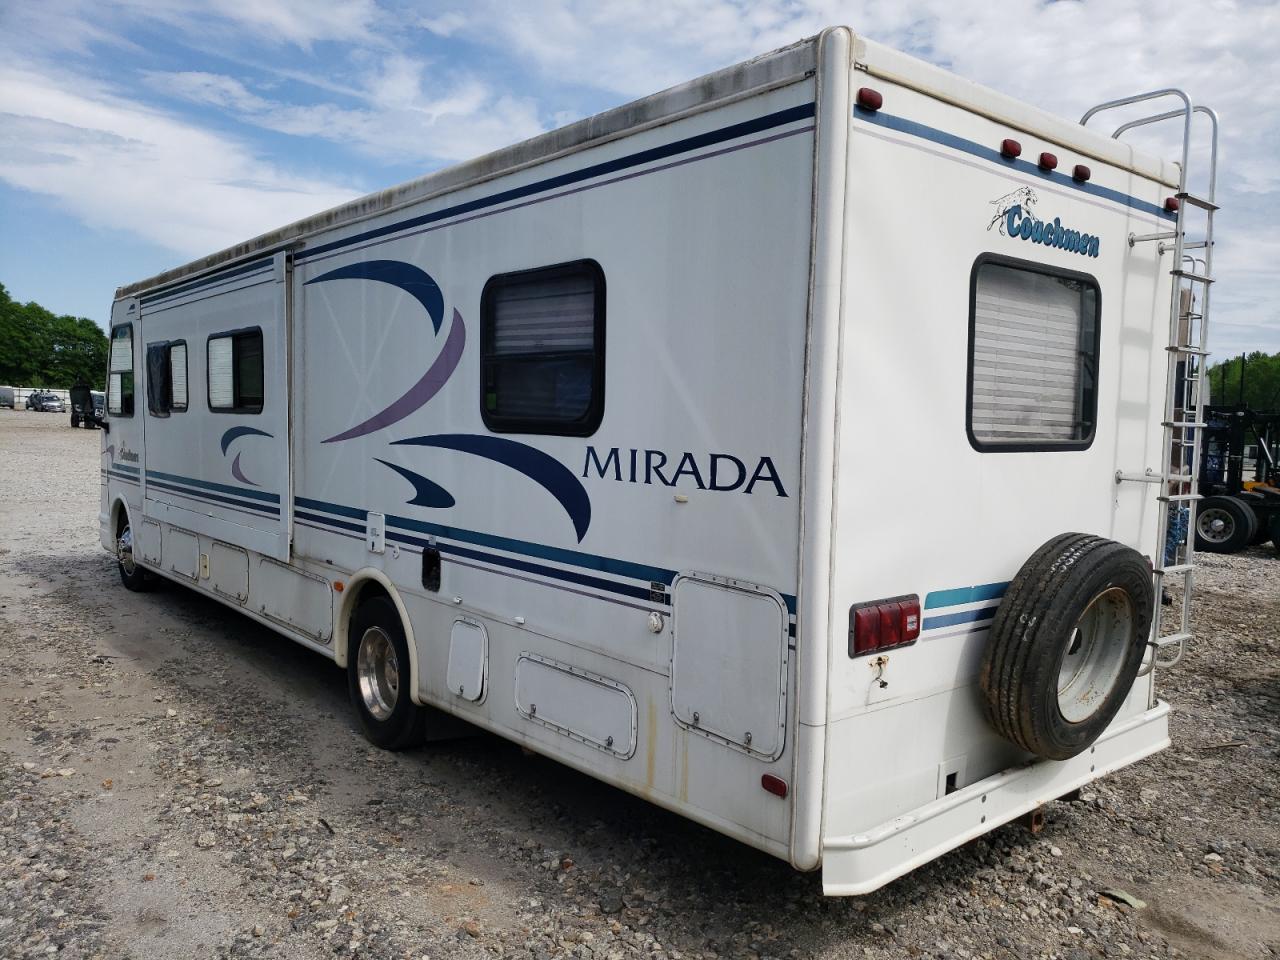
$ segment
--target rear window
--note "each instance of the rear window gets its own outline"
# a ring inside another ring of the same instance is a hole
[[[971,444],[980,451],[1077,450],[1090,446],[1096,428],[1100,297],[1096,280],[1086,275],[1002,257],[984,256],[974,266],[971,284],[968,431]]]

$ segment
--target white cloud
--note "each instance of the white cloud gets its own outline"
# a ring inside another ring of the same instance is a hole
[[[126,100],[79,77],[58,77],[19,68],[0,68],[0,177],[15,187],[49,196],[91,226],[128,230],[187,256],[202,255],[355,197],[358,192],[341,183],[294,176],[254,153],[243,144]]]
[[[373,156],[402,163],[434,164],[464,160],[540,133],[544,129],[532,100],[495,94],[488,85],[470,77],[448,85],[431,83],[422,62],[399,54],[380,58],[376,67],[362,79],[365,87],[354,92],[361,102],[359,106],[344,106],[331,102],[299,104],[264,98],[250,91],[237,78],[201,73],[151,73],[148,81],[157,90],[191,102],[222,107],[242,121],[293,136],[318,138],[349,145]]]

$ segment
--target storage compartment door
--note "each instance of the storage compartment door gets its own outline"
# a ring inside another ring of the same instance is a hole
[[[677,721],[692,731],[768,760],[780,755],[784,745],[786,671],[788,650],[788,619],[782,599],[769,589],[724,578],[696,575],[679,577],[673,586],[674,628],[671,685],[672,710]]]

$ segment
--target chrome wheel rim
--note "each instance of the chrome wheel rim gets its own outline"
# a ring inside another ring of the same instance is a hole
[[[1134,608],[1127,591],[1113,586],[1095,597],[1077,621],[1069,636],[1058,677],[1058,705],[1061,715],[1070,723],[1084,722],[1094,714],[1113,688],[1120,674],[1133,638],[1136,618]]]
[[[377,720],[384,721],[390,717],[396,706],[400,681],[398,659],[394,646],[388,634],[379,626],[367,629],[361,638],[357,660],[357,674],[360,693],[365,709]]]
[[[133,550],[131,527],[126,524],[117,541],[117,559],[127,576],[131,576],[135,573],[136,567]]]
[[[1215,544],[1225,543],[1231,539],[1235,532],[1235,521],[1233,516],[1224,509],[1217,507],[1211,507],[1200,512],[1197,517],[1197,530],[1202,540]]]

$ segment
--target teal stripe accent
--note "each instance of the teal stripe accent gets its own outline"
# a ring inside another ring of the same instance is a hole
[[[926,630],[963,623],[967,623],[994,618],[998,607],[986,607],[967,611],[941,615],[924,619],[921,626],[922,630]]]
[[[1054,184],[1112,201],[1171,222],[1176,221],[1176,215],[1156,205],[1116,190],[1091,183],[1075,181],[1068,173],[1041,170],[1037,164],[1026,160],[1005,157],[996,149],[914,121],[877,111],[868,111],[856,106],[853,115],[858,119],[938,144]]]
[[[925,609],[930,609],[991,600],[1002,597],[1009,586],[1008,581],[931,592],[926,596]]]
[[[297,496],[294,501],[297,506],[312,510],[317,510],[355,519],[367,521],[368,511],[360,509]]]
[[[280,495],[244,487],[218,483],[155,471],[147,470],[146,476],[195,487],[227,493],[242,497],[278,504],[280,500]]]
[[[111,465],[111,469],[123,472],[135,474],[139,474],[139,467],[113,462]]]

